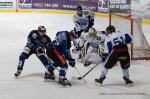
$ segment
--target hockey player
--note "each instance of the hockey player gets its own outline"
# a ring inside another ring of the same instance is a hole
[[[78,37],[75,35],[75,31],[73,29],[71,32],[65,31],[60,31],[56,33],[56,36],[54,42],[53,40],[53,44],[58,51],[62,53],[63,56],[64,54],[65,59],[68,60],[69,65],[73,67],[75,66],[75,59],[72,58],[70,51],[71,45],[71,41],[72,41]]]
[[[73,19],[75,26],[74,31],[75,29],[76,34],[78,37],[79,38],[82,32],[85,31],[83,32],[88,32],[88,31],[94,24],[94,19],[95,15],[93,11],[88,10],[84,10],[83,11],[82,6],[77,6],[76,9],[76,13],[73,17]],[[76,45],[78,40],[78,39],[75,40],[73,42],[75,49],[74,47],[73,52],[77,52],[79,50]]]
[[[77,6],[76,11],[77,11],[75,15],[74,14],[73,19],[75,26],[75,30],[79,38],[80,36],[83,31],[88,32],[88,31],[94,24],[94,19],[95,15],[93,11],[88,10],[84,10],[83,11],[82,6]]]
[[[104,48],[103,44],[104,46],[104,41],[106,36],[105,31],[96,31],[96,29],[94,28],[90,28],[88,32],[86,33],[82,33],[79,39],[79,43],[78,44],[79,48],[83,47],[85,45],[83,44],[87,44],[85,46],[85,53],[86,53],[85,57],[85,61],[84,66],[87,66],[91,64],[93,62],[88,61],[88,60],[91,56],[94,51],[99,51],[97,50],[101,51],[98,53],[101,53],[101,57],[102,61],[105,61],[104,56],[103,58]],[[80,53],[79,55],[79,59],[81,55],[82,56]]]
[[[95,79],[95,81],[101,84],[102,84],[104,80],[106,77],[108,70],[109,69],[111,69],[119,60],[122,70],[123,74],[123,78],[126,84],[126,85],[130,85],[134,82],[129,79],[129,74],[130,60],[130,56],[128,50],[127,44],[130,44],[132,40],[131,36],[130,35],[126,33],[116,32],[115,27],[110,25],[106,29],[107,34],[108,34],[105,40],[105,52],[109,55],[105,63],[103,68],[99,79]]]
[[[54,70],[59,66],[60,67],[59,72],[59,83],[63,85],[69,85],[71,86],[70,82],[68,81],[66,77],[66,73],[68,68],[68,65],[64,57],[63,56],[53,45],[50,38],[45,34],[46,35],[42,36],[41,40],[40,40],[42,47],[46,49],[46,54],[49,59],[49,63],[50,61],[53,65],[53,67],[49,73],[45,72],[45,78],[47,78],[51,80],[55,80]]]
[[[38,30],[32,30],[29,34],[27,38],[27,43],[23,50],[23,51],[19,57],[19,63],[18,61],[17,71],[14,75],[16,76],[14,77],[18,77],[21,73],[22,72],[25,60],[29,58],[30,55],[35,54],[45,67],[46,68],[46,72],[49,73],[53,70],[53,68],[52,64],[49,64],[48,60],[44,53],[44,49],[42,44],[41,43],[41,38],[45,35],[46,31],[46,28],[44,26],[40,26],[39,25]]]

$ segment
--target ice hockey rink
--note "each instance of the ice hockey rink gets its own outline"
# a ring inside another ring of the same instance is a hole
[[[54,14],[27,13],[0,13],[0,99],[150,99],[150,61],[131,61],[130,73],[130,77],[134,82],[134,86],[130,87],[125,86],[125,84],[122,78],[122,73],[119,64],[109,71],[107,78],[104,82],[102,86],[95,86],[94,79],[99,77],[103,64],[103,62],[84,78],[87,82],[86,84],[81,80],[75,80],[71,79],[71,76],[79,76],[75,69],[69,66],[67,76],[69,80],[72,84],[72,87],[68,87],[64,88],[56,83],[54,82],[44,82],[44,74],[45,68],[40,62],[35,55],[32,55],[25,63],[24,69],[22,73],[18,79],[14,78],[14,72],[16,72],[18,58],[23,49],[25,45],[27,40],[27,36],[31,30],[36,29],[40,25],[44,25],[47,29],[47,33],[53,40],[57,31],[66,30],[70,31],[74,26],[72,19],[72,15]],[[108,18],[96,17],[95,22],[95,28],[98,30],[105,30],[105,28],[108,24]],[[82,75],[93,66],[92,64],[90,67],[85,67],[80,63],[77,62],[76,65]],[[150,44],[150,26],[146,24],[144,31],[147,38]],[[56,81],[57,83],[58,77],[58,72],[59,71],[55,70],[56,76],[57,76]]]

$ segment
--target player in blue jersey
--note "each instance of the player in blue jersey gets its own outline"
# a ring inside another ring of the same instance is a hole
[[[77,38],[77,37],[74,30],[70,31],[72,32],[64,31],[60,31],[56,33],[56,36],[54,41],[53,42],[54,45],[56,49],[60,51],[64,56],[66,60],[68,60],[69,65],[73,67],[75,66],[75,59],[72,58],[70,51],[71,45],[71,41],[72,41]]]
[[[49,79],[51,80],[55,80],[55,76],[54,71],[57,67],[60,67],[59,72],[59,83],[63,85],[71,85],[71,83],[67,80],[66,76],[67,68],[68,70],[68,65],[65,58],[64,57],[55,47],[52,43],[49,37],[45,34],[44,37],[43,35],[40,41],[41,45],[43,45],[43,48],[47,49],[46,50],[46,54],[49,60],[49,63],[50,61],[53,65],[53,69],[51,69],[51,71],[49,73],[45,72],[45,78],[48,78],[49,81]]]
[[[104,46],[105,44],[105,53],[109,55],[108,56],[103,68],[99,79],[95,79],[95,81],[101,84],[103,83],[104,79],[105,79],[108,72],[108,69],[111,69],[119,60],[122,70],[123,74],[123,78],[125,81],[126,85],[130,85],[134,82],[129,79],[129,73],[130,61],[130,57],[127,44],[131,44],[132,40],[131,36],[129,34],[125,33],[118,32],[116,31],[114,26],[111,25],[107,27],[106,30],[107,35],[105,39]]]
[[[53,70],[53,68],[52,64],[49,63],[47,58],[45,54],[45,53],[44,49],[45,50],[44,46],[41,42],[42,38],[45,34],[46,32],[46,28],[44,26],[40,26],[39,25],[38,30],[32,30],[29,34],[27,38],[27,43],[23,50],[24,51],[20,54],[19,59],[18,65],[17,67],[17,71],[14,75],[16,76],[14,77],[18,77],[21,73],[23,69],[25,60],[29,58],[30,55],[35,54],[45,67],[46,68],[46,72],[49,73]]]

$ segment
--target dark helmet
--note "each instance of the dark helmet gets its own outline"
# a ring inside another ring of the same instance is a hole
[[[82,6],[80,5],[76,7],[77,12],[78,11],[82,11]]]
[[[39,26],[38,29],[39,32],[43,32],[46,33],[46,28],[43,26]]]
[[[109,25],[106,29],[106,33],[108,34],[116,31],[115,26]]]

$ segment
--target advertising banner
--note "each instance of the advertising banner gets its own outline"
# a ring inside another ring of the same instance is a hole
[[[32,8],[37,9],[59,9],[68,10],[72,10],[78,5],[82,5],[83,7],[83,9],[89,9],[95,11],[97,11],[97,2],[95,1],[96,2],[87,0],[82,1],[82,0],[80,2],[77,0],[32,0]]]
[[[110,0],[109,3],[110,12],[119,13],[131,13],[131,0]]]
[[[32,0],[19,0],[19,8],[22,8],[27,9],[32,8]]]
[[[13,0],[0,0],[0,9],[11,9],[15,8],[16,4],[17,3]]]
[[[107,14],[108,10],[108,0],[99,0],[97,1],[98,5],[98,12],[106,12]]]
[[[32,0],[32,8],[37,9],[60,9],[61,7],[62,0]]]
[[[97,2],[83,1],[79,2],[75,1],[71,2],[64,1],[62,5],[62,9],[67,10],[74,10],[76,6],[77,8],[78,5],[82,5],[83,9],[94,10],[92,11],[97,11],[97,6],[98,6]]]

